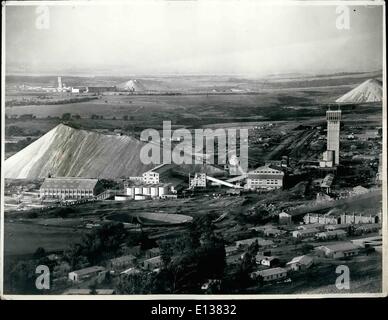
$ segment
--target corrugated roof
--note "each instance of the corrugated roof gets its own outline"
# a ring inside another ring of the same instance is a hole
[[[248,179],[274,179],[279,180],[283,179],[283,175],[275,174],[261,174],[249,173],[248,175]]]
[[[46,178],[43,183],[41,187],[41,189],[79,189],[85,190],[83,189],[89,190],[94,189],[98,181],[98,179],[79,178],[61,177],[62,178]]]
[[[322,246],[334,252],[343,251],[349,251],[357,249],[359,249],[359,247],[349,242],[342,242],[344,243],[340,243],[329,245]]]
[[[78,276],[87,275],[87,274],[97,272],[106,270],[105,269],[105,268],[101,266],[91,266],[93,267],[88,267],[86,268],[73,271],[70,273],[76,273]]]
[[[147,172],[155,172],[161,174],[172,169],[173,168],[173,164],[161,164]]]
[[[293,258],[290,262],[287,263],[287,265],[296,263],[305,264],[309,264],[313,259],[312,257],[305,255],[301,255],[303,256],[298,256]]]
[[[287,271],[286,269],[277,267],[278,268],[273,268],[260,271],[259,271],[256,273],[264,277],[277,274],[283,273],[287,273]]]

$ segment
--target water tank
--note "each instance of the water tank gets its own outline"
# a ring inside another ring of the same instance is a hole
[[[159,195],[159,191],[158,186],[153,186],[149,189],[151,189],[151,197],[158,197]]]
[[[146,195],[151,195],[151,188],[148,186],[143,186],[142,191],[143,194]]]
[[[127,187],[126,192],[127,195],[133,197],[135,193],[135,187],[131,186],[132,187]]]
[[[160,186],[158,187],[159,193],[159,197],[161,197],[168,193],[168,187],[166,186]]]
[[[116,195],[115,197],[115,201],[127,201],[132,199],[128,196],[126,195]]]
[[[134,200],[146,200],[146,196],[145,195],[137,194],[134,196]]]
[[[142,188],[140,185],[139,187],[135,187],[135,195],[138,194],[142,194]]]

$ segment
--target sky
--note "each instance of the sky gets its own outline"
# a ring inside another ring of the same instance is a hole
[[[335,24],[339,16],[334,5],[281,5],[261,5],[257,2],[247,1],[208,2],[200,1],[131,1],[124,4],[82,4],[48,6],[48,20],[44,20],[43,28],[36,27],[42,20],[44,9],[34,6],[6,5],[6,29],[5,34],[6,74],[61,74],[110,75],[211,74],[215,75],[236,74],[259,76],[274,74],[297,73],[318,74],[322,73],[375,71],[382,69],[382,50],[383,10],[381,6],[349,6],[349,29],[338,29]]]

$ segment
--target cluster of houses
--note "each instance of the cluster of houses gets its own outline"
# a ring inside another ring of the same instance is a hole
[[[258,269],[250,274],[252,279],[259,279],[264,282],[281,281],[286,281],[290,273],[303,271],[309,269],[318,258],[339,259],[351,257],[358,255],[363,248],[372,247],[377,251],[381,248],[381,236],[365,238],[348,241],[346,239],[351,228],[354,236],[377,232],[381,231],[381,224],[377,223],[341,224],[330,224],[314,223],[298,225],[297,226],[291,225],[288,214],[284,213],[279,219],[280,225],[260,226],[250,228],[263,236],[235,241],[235,245],[225,247],[227,261],[234,263],[235,261],[243,258],[245,253],[240,254],[254,243],[258,243],[259,251],[256,256],[256,262]],[[290,237],[294,239],[307,240],[314,240],[319,242],[332,241],[322,245],[316,246],[307,254],[286,259],[272,253],[280,252],[287,256],[282,250],[282,239],[287,243]]]
[[[77,270],[72,271],[68,273],[68,279],[75,284],[84,282],[93,278],[99,281],[105,279],[106,274],[108,273],[112,274],[127,275],[139,273],[143,271],[156,272],[162,265],[162,260],[160,254],[160,249],[156,247],[145,251],[144,257],[140,258],[138,256],[140,249],[136,252],[133,249],[132,252],[109,260],[105,264],[105,266],[92,266]]]

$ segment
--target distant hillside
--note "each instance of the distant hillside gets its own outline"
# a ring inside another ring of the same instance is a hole
[[[41,178],[46,177],[49,173],[54,176],[67,176],[82,177],[105,178],[118,178],[124,176],[131,176],[138,175],[147,170],[151,169],[154,165],[145,165],[141,162],[139,157],[141,148],[144,144],[136,139],[128,136],[106,135],[94,132],[83,130],[79,130],[60,124],[40,138],[6,160],[4,164],[4,174],[5,178]]]
[[[382,102],[382,82],[378,80],[373,79],[369,79],[364,82],[355,88],[336,100],[336,102],[341,103],[359,103],[378,102]]]

